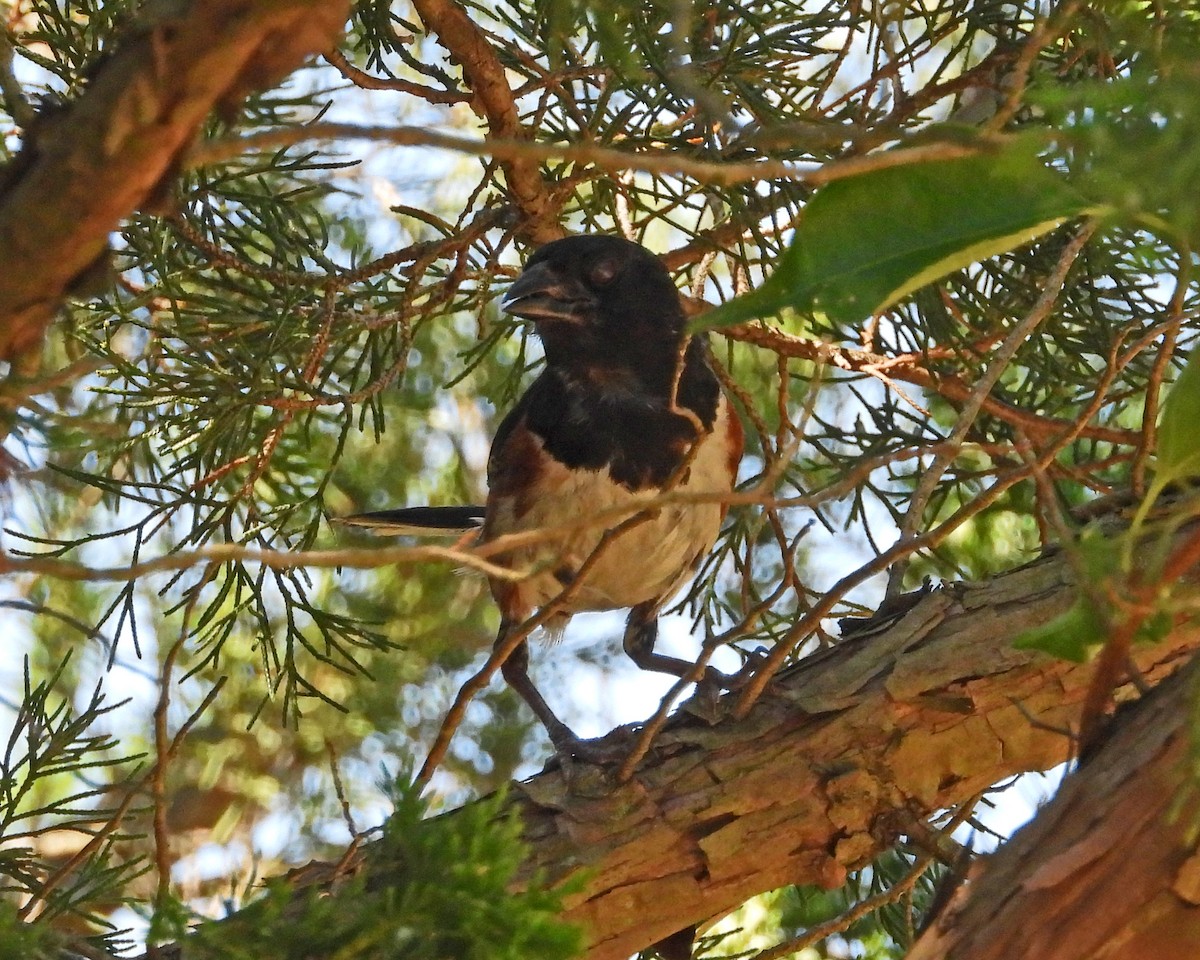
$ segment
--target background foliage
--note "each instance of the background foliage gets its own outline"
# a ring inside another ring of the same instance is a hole
[[[428,563],[370,564],[376,545],[330,526],[328,517],[398,504],[479,502],[490,432],[539,363],[539,344],[494,305],[528,248],[557,230],[620,232],[660,252],[688,294],[715,304],[762,283],[798,235],[810,256],[836,256],[841,237],[803,232],[809,195],[897,148],[927,162],[1024,139],[1054,176],[1106,217],[1097,226],[1072,219],[1022,245],[955,269],[871,317],[795,300],[776,322],[717,330],[711,344],[749,429],[742,499],[668,634],[693,655],[705,639],[725,639],[724,662],[761,648],[791,659],[837,639],[836,622],[926,578],[977,578],[1024,561],[1074,523],[1069,507],[1147,483],[1160,390],[1194,333],[1199,16],[1191,4],[929,0],[923,3],[513,0],[463,5],[497,63],[463,63],[404,0],[360,0],[341,46],[207,127],[206,139],[284,131],[270,149],[199,153],[174,185],[164,213],[136,215],[114,239],[112,282],[63,311],[34,373],[9,371],[0,406],[10,478],[3,547],[12,558],[66,558],[92,574],[71,580],[30,567],[4,581],[6,750],[0,812],[1,941],[56,936],[119,952],[127,936],[172,935],[193,910],[208,916],[241,902],[255,877],[341,850],[394,807],[385,783],[420,759],[465,673],[482,661],[498,622],[481,579]],[[10,0],[5,10],[0,151],[10,160],[22,147],[30,112],[85,93],[90,71],[139,16],[134,0]],[[786,890],[743,912],[741,930],[708,943],[719,954],[807,931],[874,894],[889,903],[841,931],[872,956],[896,956],[913,933],[939,871],[904,846],[835,895]],[[562,649],[534,651],[537,681],[589,731],[651,714],[662,691],[613,660],[620,631],[611,618],[582,618]],[[434,782],[435,806],[482,794],[537,766],[548,746],[511,693],[494,684],[473,706]],[[247,555],[109,579],[96,572],[215,544],[294,552],[353,545],[365,567],[268,566]],[[493,155],[391,143],[381,132],[322,134],[331,121],[504,139]],[[476,81],[491,69],[509,86],[520,129],[549,152],[521,155]],[[940,185],[925,175],[912,218],[941,209]],[[891,246],[895,227],[874,233],[868,217],[856,233]],[[477,854],[502,869],[512,845]],[[511,907],[529,918],[548,908],[540,901]],[[537,956],[570,948],[550,934]]]

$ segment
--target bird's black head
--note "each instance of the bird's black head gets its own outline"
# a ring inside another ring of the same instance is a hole
[[[634,364],[640,368],[657,367],[665,360],[673,365],[686,325],[679,294],[661,260],[640,245],[616,236],[571,236],[542,246],[528,261],[525,270],[512,285],[500,305],[508,313],[533,321],[543,342],[549,365],[565,368],[619,367]]]

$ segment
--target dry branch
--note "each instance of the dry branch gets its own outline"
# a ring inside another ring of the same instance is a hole
[[[115,52],[97,67],[85,93],[74,103],[41,117],[27,132],[23,151],[0,175],[0,355],[8,360],[34,351],[63,298],[105,254],[109,235],[125,217],[162,195],[182,156],[215,106],[231,110],[252,89],[273,84],[310,54],[327,48],[345,23],[348,0],[193,0],[189,3],[150,5],[137,25],[127,31]]]

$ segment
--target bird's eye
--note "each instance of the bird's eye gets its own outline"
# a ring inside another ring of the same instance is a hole
[[[617,273],[617,264],[611,260],[602,260],[591,268],[589,278],[592,285],[596,287],[601,287],[606,285],[614,279]]]

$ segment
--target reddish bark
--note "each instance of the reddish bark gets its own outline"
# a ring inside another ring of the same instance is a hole
[[[0,357],[11,360],[34,352],[60,303],[105,253],[109,236],[123,219],[162,194],[181,157],[214,107],[232,108],[253,88],[273,84],[309,55],[328,47],[346,22],[349,0],[193,0],[184,3],[149,7],[144,18],[127,32],[115,52],[98,66],[84,94],[73,103],[40,119],[27,133],[21,155],[0,174],[0,330]]]
[[[1118,718],[1103,747],[1066,781],[1050,804],[994,856],[981,863],[909,954],[909,960],[1006,960],[1023,956],[1043,960],[1094,960],[1098,958],[1190,960],[1200,954],[1200,857],[1195,842],[1200,807],[1195,770],[1196,679],[1199,671],[1193,666]]]

